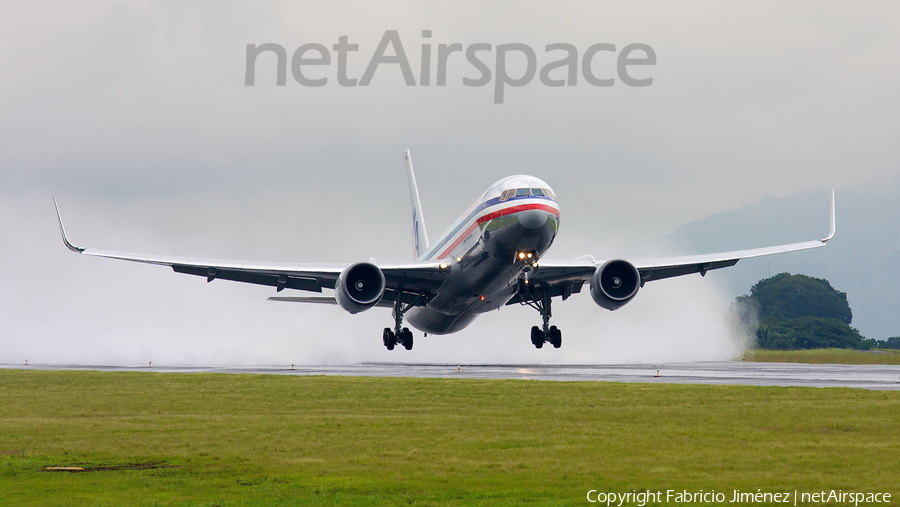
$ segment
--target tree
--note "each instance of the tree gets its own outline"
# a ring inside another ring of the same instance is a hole
[[[880,348],[895,349],[900,349],[900,336],[895,337],[891,337],[884,341],[878,341],[876,346]]]
[[[769,278],[763,279],[752,287],[750,296],[758,303],[760,321],[769,318],[785,318],[814,317],[838,320],[848,325],[852,322],[852,312],[847,300],[846,293],[835,290],[827,280],[815,278],[804,275],[792,275],[788,273],[782,273]]]
[[[803,275],[792,275],[788,273],[783,273],[761,280],[752,287],[749,295],[740,296],[735,300],[736,314],[745,325],[752,327],[754,322],[758,322],[756,333],[758,345],[763,348],[786,350],[820,348],[843,348],[866,349],[871,348],[879,342],[863,338],[856,329],[851,327],[852,313],[845,293],[835,290],[828,281]]]
[[[786,350],[826,348],[837,348],[870,349],[874,344],[874,340],[867,340],[861,336],[857,330],[835,319],[827,319],[806,316],[792,319],[769,319],[760,324],[760,330],[757,334],[760,346],[764,348]]]

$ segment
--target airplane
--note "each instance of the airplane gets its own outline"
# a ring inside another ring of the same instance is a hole
[[[515,304],[530,306],[539,312],[543,324],[531,328],[531,343],[540,350],[546,342],[559,349],[563,340],[561,330],[550,323],[553,298],[564,301],[587,286],[596,305],[614,311],[632,301],[646,282],[697,273],[704,277],[708,271],[732,266],[743,259],[825,246],[835,233],[834,190],[832,194],[829,234],[824,239],[746,250],[701,255],[627,261],[623,259],[596,260],[590,255],[571,261],[543,261],[559,230],[560,210],[555,192],[542,179],[525,175],[508,176],[492,184],[433,244],[429,242],[410,153],[407,149],[403,156],[406,168],[412,220],[414,259],[412,263],[375,265],[374,261],[349,264],[315,264],[224,261],[106,251],[77,247],[69,241],[54,197],[62,240],[68,249],[79,254],[172,267],[175,272],[205,277],[209,283],[217,279],[272,286],[279,292],[285,289],[322,293],[325,288],[333,291],[333,295],[270,297],[273,301],[336,304],[353,315],[375,307],[392,307],[393,327],[384,327],[381,341],[389,351],[400,345],[411,351],[414,337],[404,320],[427,336],[455,333],[470,325],[479,314]]]

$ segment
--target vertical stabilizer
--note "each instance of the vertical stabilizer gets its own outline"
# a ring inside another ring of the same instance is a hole
[[[421,203],[419,197],[414,171],[409,150],[405,150],[404,159],[406,165],[409,190],[409,194],[412,216],[412,229],[414,245],[414,253],[416,260],[426,251],[429,245]]]

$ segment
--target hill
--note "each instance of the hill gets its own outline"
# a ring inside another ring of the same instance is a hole
[[[725,282],[732,298],[742,294],[758,280],[782,272],[800,273],[829,280],[846,292],[847,299],[854,310],[854,325],[864,336],[881,340],[900,334],[900,292],[895,289],[900,280],[900,178],[890,182],[836,190],[837,233],[825,248],[741,261],[735,267],[710,273]],[[682,248],[684,254],[733,250],[792,242],[823,237],[827,231],[827,215],[830,204],[830,189],[822,189],[794,194],[783,198],[767,197],[754,204],[731,211],[723,212],[687,224],[661,239]]]
[[[789,350],[831,348],[868,349],[876,345],[875,340],[865,340],[856,329],[850,327],[852,312],[845,293],[835,290],[827,280],[801,275],[781,274],[761,280],[752,287],[749,295],[739,296],[735,302],[746,325],[754,327],[758,320],[756,335],[759,347],[767,349]]]

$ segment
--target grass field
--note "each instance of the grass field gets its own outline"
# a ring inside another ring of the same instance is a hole
[[[843,349],[819,349],[786,351],[778,350],[757,350],[746,351],[745,355],[746,361],[767,362],[807,363],[820,364],[871,364],[900,365],[900,351],[887,349],[866,351]]]
[[[0,452],[23,450],[25,456],[0,456],[0,505],[82,506],[407,505],[585,505],[587,490],[620,491],[670,489],[733,491],[832,490],[889,492],[900,499],[900,393],[839,389],[500,380],[425,379],[16,370],[0,370]],[[46,466],[80,466],[88,470],[77,473],[43,471]]]

